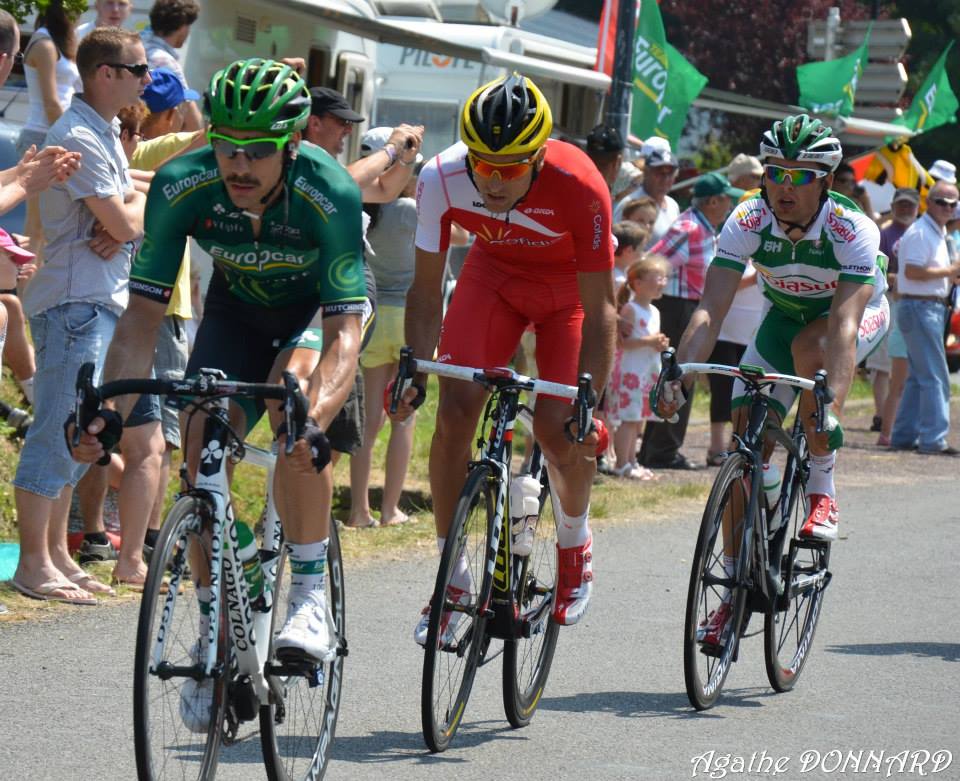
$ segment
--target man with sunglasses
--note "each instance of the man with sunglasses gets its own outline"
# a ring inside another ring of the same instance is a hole
[[[898,295],[897,312],[898,324],[907,348],[909,371],[890,437],[891,447],[902,450],[918,449],[920,453],[958,456],[960,452],[946,442],[950,427],[950,385],[943,338],[947,318],[951,310],[948,294],[951,285],[960,281],[960,261],[952,261],[948,250],[946,226],[953,219],[958,202],[958,186],[941,179],[930,189],[927,199],[927,211],[905,231],[899,242],[897,284]]]
[[[800,414],[807,427],[811,471],[807,485],[808,514],[800,536],[825,540],[837,539],[838,513],[834,480],[835,453],[844,441],[838,418],[859,362],[876,348],[889,326],[889,308],[886,299],[886,258],[879,250],[880,235],[877,226],[852,201],[830,190],[834,173],[843,159],[840,142],[820,121],[803,114],[777,121],[762,136],[759,156],[765,167],[759,196],[741,203],[728,218],[719,236],[717,252],[707,274],[703,297],[677,348],[679,362],[704,362],[711,353],[750,257],[763,281],[765,301],[761,324],[741,361],[770,371],[813,377],[816,371],[825,368],[835,397],[828,409],[827,432],[816,434],[813,424],[814,401],[810,393],[801,393]],[[691,379],[668,383],[658,402],[658,415],[670,419],[684,402]],[[729,601],[724,601],[698,633],[704,642],[715,643],[721,636],[731,616]],[[770,409],[782,419],[793,404],[795,392],[780,384],[771,395]],[[743,385],[737,380],[733,393],[734,427],[739,433],[745,429]],[[724,568],[733,573],[734,552],[726,524]],[[764,457],[769,459],[774,445],[769,445]]]
[[[405,335],[416,356],[431,357],[437,348],[439,361],[479,367],[506,365],[514,354],[525,329],[532,324],[537,336],[536,358],[540,378],[575,385],[578,372],[591,372],[598,395],[611,371],[617,318],[612,281],[611,201],[607,185],[588,156],[575,146],[550,139],[552,116],[545,97],[531,80],[515,73],[481,86],[467,99],[460,120],[461,140],[425,165],[419,181],[415,279],[406,299]],[[551,484],[557,495],[559,576],[553,616],[563,625],[579,622],[590,598],[592,583],[592,540],[587,518],[590,491],[596,466],[597,433],[590,433],[582,445],[573,445],[563,434],[571,409],[568,401],[541,396],[537,401],[533,431],[548,460]],[[430,455],[430,476],[439,551],[443,547],[467,469],[475,427],[488,394],[477,385],[441,378],[437,423]],[[453,221],[477,236],[459,277],[451,305],[442,318],[442,277]],[[472,587],[465,563],[452,586],[466,590]],[[428,617],[425,613],[415,629],[415,641],[424,644]],[[416,392],[408,388],[401,415],[410,415]],[[424,377],[417,377],[415,384],[424,388]]]
[[[171,161],[156,173],[148,195],[144,241],[131,273],[131,303],[120,322],[104,368],[105,380],[149,375],[157,336],[189,236],[213,257],[214,271],[186,376],[196,375],[201,367],[214,367],[239,380],[277,382],[283,369],[299,377],[308,399],[308,427],[288,458],[281,445],[274,488],[293,574],[287,618],[275,645],[288,657],[321,659],[331,651],[323,593],[332,489],[329,446],[324,431],[346,399],[356,368],[365,291],[362,264],[360,191],[343,167],[325,153],[300,143],[310,108],[310,91],[291,67],[271,60],[239,60],[214,74],[205,97],[210,146]],[[205,730],[212,689],[206,680],[182,696],[181,713],[189,729]],[[264,405],[241,401],[230,405],[231,426],[242,433],[252,428],[264,411]],[[74,454],[89,462],[102,454],[104,420],[97,419]],[[270,404],[270,424],[282,443],[281,410]],[[188,464],[198,463],[197,441],[187,443]],[[106,410],[107,431],[117,426],[116,414]],[[210,593],[202,581],[197,591],[201,606]],[[122,412],[130,403],[122,398],[116,405]],[[200,644],[207,635],[201,619]]]

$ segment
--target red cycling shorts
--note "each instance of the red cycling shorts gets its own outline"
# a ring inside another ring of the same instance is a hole
[[[531,325],[536,335],[536,359],[539,378],[575,386],[578,373],[583,313],[576,273],[572,268],[561,273],[546,263],[512,266],[488,254],[474,244],[467,257],[443,322],[438,350],[439,362],[483,368],[507,365],[516,352],[522,333]]]

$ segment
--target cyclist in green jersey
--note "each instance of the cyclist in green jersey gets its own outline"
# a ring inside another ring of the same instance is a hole
[[[347,172],[324,152],[299,144],[310,109],[310,94],[304,82],[290,66],[269,60],[253,59],[234,62],[213,76],[205,99],[210,146],[166,164],[154,178],[147,199],[144,242],[131,270],[131,303],[121,318],[105,363],[104,380],[149,376],[157,334],[188,237],[193,237],[214,259],[214,272],[207,295],[204,316],[186,374],[195,374],[200,367],[216,367],[239,380],[277,382],[283,369],[300,377],[309,405],[307,430],[288,458],[281,445],[273,492],[283,524],[292,577],[287,619],[276,646],[298,650],[307,659],[323,657],[329,643],[323,590],[332,489],[329,445],[323,432],[342,405],[354,380],[360,341],[360,321],[365,299],[362,256],[360,191]],[[110,444],[134,399],[111,401],[89,427],[73,455],[80,461],[95,462]],[[243,431],[253,427],[264,409],[231,404],[231,425]],[[281,412],[270,405],[270,423],[282,445]],[[195,467],[200,454],[188,451],[189,463]],[[203,714],[186,722],[204,726]],[[197,592],[202,604],[205,586],[201,582]]]
[[[721,230],[716,256],[707,273],[704,295],[679,343],[678,362],[703,362],[709,357],[738,286],[748,258],[752,258],[760,277],[766,301],[760,326],[742,361],[769,371],[810,377],[825,368],[835,397],[828,410],[827,431],[817,435],[812,418],[815,408],[812,393],[801,394],[800,413],[805,422],[810,451],[811,474],[807,485],[809,512],[801,536],[825,540],[836,539],[839,519],[834,482],[835,453],[844,441],[839,416],[858,363],[876,348],[889,326],[889,309],[885,296],[886,257],[879,251],[879,229],[852,201],[830,190],[834,172],[842,160],[842,147],[830,128],[804,114],[777,121],[762,137],[759,154],[765,168],[759,195],[738,205]],[[667,384],[658,402],[658,414],[669,419],[684,402],[691,377]],[[701,630],[705,642],[721,635],[730,613],[725,601]],[[783,418],[794,401],[794,391],[779,385],[771,398],[771,411]],[[739,433],[745,430],[743,385],[737,382],[733,392],[734,426]],[[725,566],[733,567],[732,542],[725,540]]]

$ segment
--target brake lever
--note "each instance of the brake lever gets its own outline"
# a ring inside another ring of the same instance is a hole
[[[72,437],[72,446],[79,447],[81,434],[98,414],[100,407],[100,394],[93,382],[93,377],[95,368],[93,362],[84,362],[77,373],[76,388],[75,415],[76,425]]]
[[[596,396],[592,388],[592,374],[585,372],[578,377],[578,392],[576,402],[575,416],[568,419],[565,425],[565,433],[569,441],[574,441],[578,444],[582,444],[583,440],[592,431],[593,411],[596,404]],[[571,430],[575,421],[578,429],[575,438]]]
[[[287,433],[285,445],[285,452],[287,456],[291,455],[297,439],[301,436],[307,417],[307,405],[298,380],[291,372],[285,371],[281,375],[285,387],[284,408],[284,415],[285,429]]]
[[[395,414],[399,404],[407,388],[412,385],[414,376],[416,372],[416,359],[414,358],[412,348],[408,346],[404,346],[401,350],[397,376],[393,388],[391,396],[389,411],[391,415]]]
[[[826,406],[833,402],[835,394],[829,387],[827,383],[827,373],[824,369],[816,372],[814,379],[815,384],[814,391],[814,395],[816,406],[816,433],[822,433],[825,431],[826,421]]]

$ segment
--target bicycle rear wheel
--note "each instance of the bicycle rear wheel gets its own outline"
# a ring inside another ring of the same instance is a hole
[[[331,521],[327,557],[326,596],[331,630],[339,639],[340,649],[334,659],[316,667],[316,676],[294,675],[273,678],[277,692],[282,692],[282,700],[272,693],[270,703],[260,707],[260,733],[267,774],[270,781],[295,781],[322,779],[331,754],[341,698],[345,649],[345,598],[341,552],[336,525]],[[271,630],[269,659],[275,664],[276,658],[271,644],[282,628],[288,598],[290,579],[286,553],[282,552],[278,565]]]
[[[781,522],[787,524],[787,549],[781,557],[781,580],[783,591],[765,615],[764,634],[765,662],[768,680],[776,692],[786,692],[793,688],[809,656],[824,597],[824,592],[830,578],[828,570],[830,543],[799,539],[799,532],[805,522],[809,509],[803,478],[805,452],[799,466],[793,459],[785,471],[783,505],[785,509]]]
[[[557,575],[556,524],[552,497],[545,478],[541,496],[541,508],[532,550],[528,557],[513,556],[514,587],[521,618],[529,635],[505,641],[503,669],[503,699],[506,716],[513,728],[525,727],[533,717],[545,687],[554,655],[559,627],[551,618]]]
[[[689,701],[699,711],[712,706],[718,697],[735,656],[744,615],[747,593],[745,587],[738,585],[730,564],[725,570],[722,527],[726,522],[728,537],[742,547],[750,490],[749,476],[750,468],[742,453],[731,453],[723,464],[712,488],[702,520],[692,565],[687,600],[684,636],[684,676]],[[707,625],[722,603],[727,603],[732,614],[716,644],[698,641],[698,629]]]
[[[190,667],[199,661],[197,651],[199,636],[200,611],[193,584],[189,582],[187,549],[192,546],[207,553],[209,545],[203,534],[204,519],[212,516],[212,509],[205,501],[193,496],[184,496],[177,501],[166,518],[152,556],[140,608],[136,645],[134,675],[134,737],[138,778],[143,781],[165,779],[204,779],[213,777],[217,766],[227,703],[226,695],[230,653],[226,615],[221,608],[217,660],[221,673],[218,678],[204,680],[203,686],[212,688],[213,699],[208,726],[203,733],[191,731],[183,720],[180,709],[200,707],[197,682],[187,677],[165,677],[170,668]]]
[[[498,479],[490,467],[481,463],[471,470],[458,503],[442,556],[430,607],[431,612],[425,649],[421,697],[421,716],[424,739],[431,752],[442,752],[448,747],[460,724],[480,659],[489,641],[485,634],[486,617],[480,609],[488,605],[492,582],[486,573],[489,550],[497,551],[491,537],[497,497]],[[452,582],[463,590],[463,567],[468,575],[469,585],[462,593],[458,590],[454,599],[447,595]],[[460,577],[454,577],[460,567]]]

